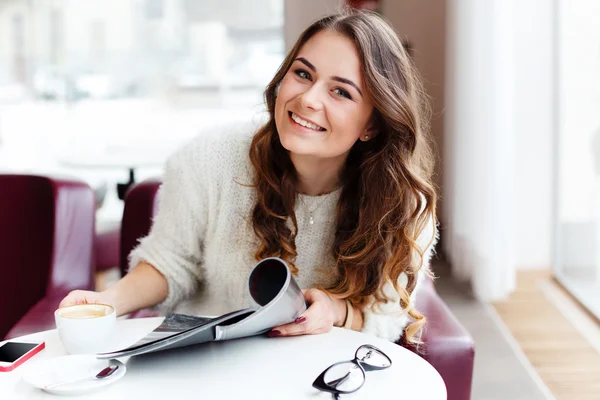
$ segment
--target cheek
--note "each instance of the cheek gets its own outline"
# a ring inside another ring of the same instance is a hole
[[[295,97],[302,92],[302,85],[294,80],[291,76],[286,76],[281,82],[278,95],[278,99],[282,99],[285,103]]]
[[[275,106],[276,114],[283,111],[287,102],[289,101],[290,97],[290,88],[289,79],[286,77],[284,77],[280,84],[279,90],[276,97]]]
[[[284,112],[286,105],[289,100],[284,87],[282,84],[275,100],[275,113],[276,117],[280,117],[280,115]]]
[[[353,142],[359,138],[359,137],[364,131],[366,127],[366,120],[362,114],[354,107],[348,107],[338,106],[338,107],[329,107],[328,118],[330,123],[334,131],[338,133],[338,135],[343,136],[345,141]]]
[[[277,118],[279,115],[284,104],[280,96],[277,96],[275,100],[275,117]]]
[[[283,126],[284,121],[282,117],[284,113],[284,102],[283,102],[277,97],[275,101],[275,107],[274,114],[275,126],[278,131],[278,132],[282,132]]]

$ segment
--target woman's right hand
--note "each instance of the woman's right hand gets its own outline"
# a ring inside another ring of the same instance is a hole
[[[76,305],[87,304],[103,304],[110,305],[115,307],[114,301],[108,293],[104,292],[99,292],[83,290],[73,290],[63,299],[59,305],[59,309],[60,308]]]
[[[143,308],[153,307],[158,304],[164,301],[169,293],[169,288],[167,280],[156,268],[149,264],[142,262],[135,267],[116,283],[109,286],[104,292],[95,292],[88,290],[74,290],[65,297],[60,303],[58,307],[59,308],[81,304],[106,304],[114,307],[117,311],[117,316],[125,315]]]
[[[168,294],[168,283],[165,277],[156,269],[152,265],[142,262],[117,282],[109,287],[104,292],[99,292],[83,290],[75,290],[70,292],[59,304],[59,308],[75,305],[86,304],[104,304],[112,306],[117,310],[117,316],[124,315],[135,311],[141,309],[155,306],[165,300]]]

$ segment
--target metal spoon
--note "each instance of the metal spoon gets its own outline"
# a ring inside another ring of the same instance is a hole
[[[119,367],[118,365],[110,365],[99,372],[99,373],[92,377],[81,378],[77,379],[60,382],[44,386],[43,390],[53,389],[59,386],[92,379],[93,380],[100,380],[108,377],[114,373]]]

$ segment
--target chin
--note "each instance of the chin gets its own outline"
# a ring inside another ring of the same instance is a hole
[[[283,147],[290,152],[297,153],[304,153],[306,150],[306,144],[300,143],[299,144],[300,140],[293,135],[284,132],[279,134],[280,141]]]
[[[318,156],[320,152],[318,148],[315,147],[314,143],[309,143],[304,139],[288,133],[279,134],[279,138],[282,145],[288,152],[298,155],[313,156]]]

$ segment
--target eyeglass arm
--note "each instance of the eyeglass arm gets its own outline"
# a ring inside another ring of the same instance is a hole
[[[343,376],[338,379],[328,382],[327,381],[327,385],[333,387],[331,388],[336,388],[342,383],[349,378],[349,377],[351,373],[350,371]]]

